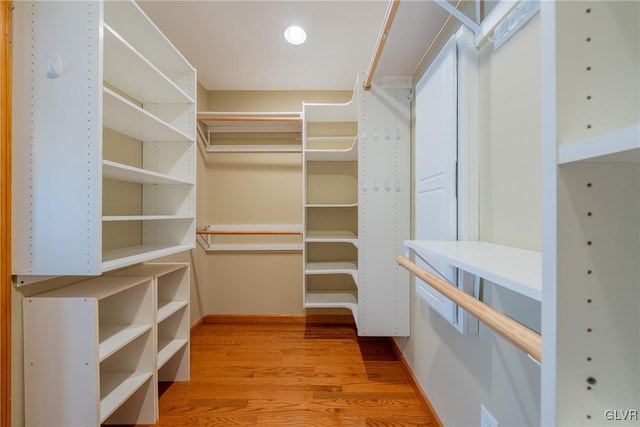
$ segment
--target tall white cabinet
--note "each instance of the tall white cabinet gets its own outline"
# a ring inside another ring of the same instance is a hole
[[[63,275],[94,275],[195,247],[195,124],[196,72],[133,1],[36,2],[14,3],[14,24],[13,192],[23,196],[14,204],[13,231],[20,238],[13,241],[13,273],[18,275],[18,285],[35,280],[32,276]]]
[[[636,2],[588,2],[541,2],[542,23],[543,101],[543,274],[542,334],[543,338],[541,425],[637,425],[640,393],[640,195],[640,4]]]
[[[384,336],[409,336],[409,274],[395,264],[395,257],[403,251],[402,242],[410,237],[410,178],[409,174],[410,138],[410,78],[376,81],[368,92],[357,83],[351,100],[343,104],[303,104],[303,132],[305,223],[305,275],[304,308],[345,308],[351,311],[356,322],[359,335]]]

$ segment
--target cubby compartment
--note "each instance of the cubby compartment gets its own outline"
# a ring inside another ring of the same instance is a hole
[[[357,162],[308,161],[306,167],[306,182],[307,206],[322,205],[357,205],[357,192],[358,188],[357,181]]]
[[[99,425],[104,422],[123,424],[151,424],[155,422],[157,393],[154,350],[155,321],[153,279],[143,276],[102,276],[25,299],[23,303],[24,331],[25,389],[26,425]]]
[[[138,275],[151,276],[153,280],[155,292],[155,321],[157,325],[156,346],[156,368],[158,381],[187,381],[190,377],[190,311],[189,306],[190,296],[190,268],[188,264],[182,263],[145,263],[110,273],[115,276],[134,276]]]

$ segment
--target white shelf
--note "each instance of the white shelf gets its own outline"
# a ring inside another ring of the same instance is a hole
[[[151,329],[151,325],[107,325],[109,326],[100,327],[99,334],[100,339],[99,348],[99,361],[103,361],[111,355],[135,339]]]
[[[184,307],[188,306],[188,301],[159,301],[158,304],[157,318],[157,322],[159,323],[166,319],[173,314],[177,312]]]
[[[145,58],[186,92],[188,96],[195,99],[195,70],[184,57],[157,27],[146,15],[134,1],[113,1],[104,3],[104,22],[123,38],[129,42]]]
[[[303,249],[303,245],[298,243],[282,244],[270,244],[266,243],[262,244],[258,243],[252,244],[230,244],[222,243],[218,244],[214,243],[215,244],[205,244],[205,250],[209,252],[235,252],[239,251],[241,252],[264,251],[300,251]]]
[[[344,137],[346,138],[332,137],[327,138],[321,137],[309,137],[306,141],[326,141],[351,140],[352,142],[350,147],[341,149],[335,148],[307,148],[305,151],[306,159],[309,161],[357,161],[358,157],[357,137]]]
[[[306,293],[305,308],[345,308],[350,310],[353,314],[354,320],[358,321],[358,304],[356,292],[344,291],[331,291],[327,292],[319,291],[310,291]]]
[[[149,280],[149,277],[137,276],[131,276],[114,281],[113,279],[107,276],[98,276],[71,286],[66,286],[38,295],[39,297],[58,298],[63,298],[76,297],[79,293],[86,298],[94,298],[101,300],[117,294]]]
[[[115,249],[103,251],[102,262],[102,270],[106,272],[119,268],[142,262],[148,261],[153,259],[192,249],[192,245],[141,245]]]
[[[192,141],[192,138],[131,102],[108,88],[104,88],[103,93],[104,116],[102,124],[106,127],[141,141],[167,142],[182,141]]]
[[[191,220],[193,217],[186,215],[124,215],[120,216],[103,216],[102,220],[105,222],[126,221],[144,221],[167,220]]]
[[[305,116],[305,120],[307,123],[312,122],[357,122],[358,118],[357,103],[352,100],[344,103],[304,103]]]
[[[358,237],[353,233],[346,231],[309,231],[306,235],[305,242],[310,243],[349,243],[358,248]]]
[[[355,203],[316,203],[306,204],[305,207],[310,208],[351,208],[356,207],[358,206],[358,202],[353,202]]]
[[[558,159],[559,164],[564,164],[581,161],[640,162],[640,123],[601,135],[561,145],[558,150]]]
[[[141,103],[193,103],[192,99],[126,41],[108,25],[104,23],[104,80],[110,84],[123,91]]]
[[[533,251],[521,249],[480,241],[405,241],[405,246],[428,261],[433,260],[443,262],[526,296],[541,302],[542,290],[542,280],[541,253]]]
[[[341,274],[346,274],[351,275],[357,286],[358,274],[357,262],[343,261],[338,262],[307,262],[305,270],[305,275],[318,275]]]
[[[102,373],[100,380],[100,385],[102,398],[100,404],[100,421],[102,422],[107,418],[148,380],[152,377],[152,372],[136,372],[130,373],[125,372],[121,373]],[[105,390],[109,393],[104,395]]]
[[[188,343],[188,339],[158,339],[157,369],[161,368],[181,349],[185,347]]]
[[[268,153],[298,153],[302,152],[302,146],[294,144],[284,144],[280,145],[208,145],[205,150],[210,153],[253,153],[257,152]]]
[[[175,178],[168,175],[146,170],[107,160],[103,160],[103,178],[140,184],[188,185],[193,185],[193,183],[188,181]]]

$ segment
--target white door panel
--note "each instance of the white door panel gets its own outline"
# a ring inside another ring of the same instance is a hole
[[[415,155],[416,227],[416,240],[457,240],[456,164],[457,154],[457,76],[456,39],[452,36],[416,87],[416,151]],[[417,294],[429,305],[451,323],[456,324],[456,306],[448,299],[420,280],[416,278]],[[427,265],[423,260],[417,260],[418,265],[443,277],[456,284],[456,271],[444,263],[434,263]]]

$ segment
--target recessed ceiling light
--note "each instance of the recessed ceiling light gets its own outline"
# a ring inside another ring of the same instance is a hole
[[[290,26],[285,30],[284,35],[287,42],[294,45],[300,45],[306,41],[306,33],[301,27],[297,26]]]

